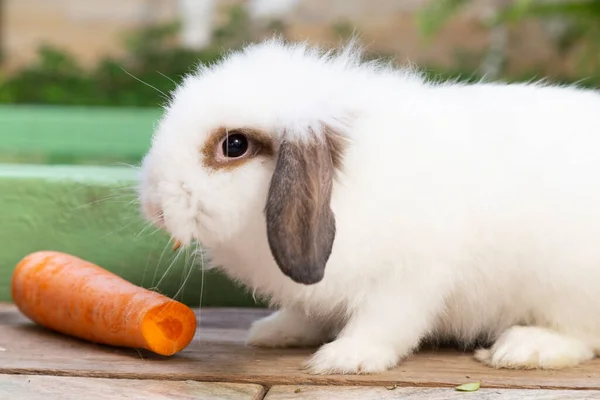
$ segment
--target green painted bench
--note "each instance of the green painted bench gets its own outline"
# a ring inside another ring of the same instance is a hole
[[[9,162],[43,164],[68,164],[111,165],[134,164],[139,161],[148,147],[153,129],[161,113],[161,109],[125,108],[20,106],[0,106],[0,162]]]

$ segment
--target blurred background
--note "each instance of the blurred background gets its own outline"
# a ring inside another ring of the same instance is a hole
[[[0,256],[0,300],[7,300],[8,278],[16,262],[27,253],[44,248],[71,252],[95,262],[137,283],[198,304],[203,276],[191,266],[193,254],[164,255],[168,240],[140,220],[135,201],[135,167],[147,149],[166,94],[197,64],[216,61],[226,51],[277,33],[291,40],[304,40],[326,46],[338,45],[355,33],[368,48],[368,56],[389,58],[400,64],[415,63],[432,77],[472,81],[484,78],[512,81],[546,80],[557,83],[573,83],[592,88],[600,88],[600,0],[126,0],[0,0],[0,242],[6,245]],[[235,291],[228,282],[214,275],[206,290],[204,304],[231,305],[254,304],[245,293]]]
[[[433,76],[473,80],[482,78],[517,81],[546,78],[555,82],[577,82],[582,85],[596,87],[600,86],[600,0],[226,0],[52,0],[0,0],[0,104],[13,105],[24,104],[74,106],[133,107],[156,108],[163,103],[164,96],[195,64],[217,60],[222,52],[276,33],[293,40],[306,40],[326,46],[336,45],[354,33],[358,35],[373,56],[392,58],[398,63],[415,63]],[[107,159],[135,163],[142,157],[130,146],[128,150]],[[17,159],[17,154],[3,154],[3,158]],[[60,162],[61,158],[49,158],[47,162]]]

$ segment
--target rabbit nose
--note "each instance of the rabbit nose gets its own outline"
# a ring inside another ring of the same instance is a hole
[[[182,245],[182,242],[180,240],[176,239],[174,239],[173,250],[174,251],[178,250]]]

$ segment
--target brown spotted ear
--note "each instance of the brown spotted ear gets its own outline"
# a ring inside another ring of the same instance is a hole
[[[335,218],[330,206],[331,195],[335,170],[341,162],[343,138],[329,129],[325,129],[326,141],[308,141],[304,143],[286,140],[281,143],[274,174],[271,180],[265,212],[269,245],[273,256],[281,271],[297,283],[308,284],[318,283],[323,278],[326,264],[330,256],[336,232]]]

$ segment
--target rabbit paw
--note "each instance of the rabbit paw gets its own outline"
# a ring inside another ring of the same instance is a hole
[[[476,351],[475,358],[489,366],[497,368],[522,369],[559,369],[574,366],[582,362],[590,360],[595,357],[593,349],[581,341],[541,327],[523,326],[515,326],[510,328],[502,334],[490,349],[480,349]]]
[[[307,362],[306,367],[311,374],[362,374],[377,373],[385,371],[393,367],[397,364],[398,358],[394,349],[374,343],[350,338],[341,338],[321,347],[313,357]]]
[[[288,310],[283,309],[272,314],[253,323],[248,334],[247,345],[258,347],[280,348],[289,347],[313,347],[322,344],[325,340],[322,328],[312,321],[308,321],[304,318]]]

